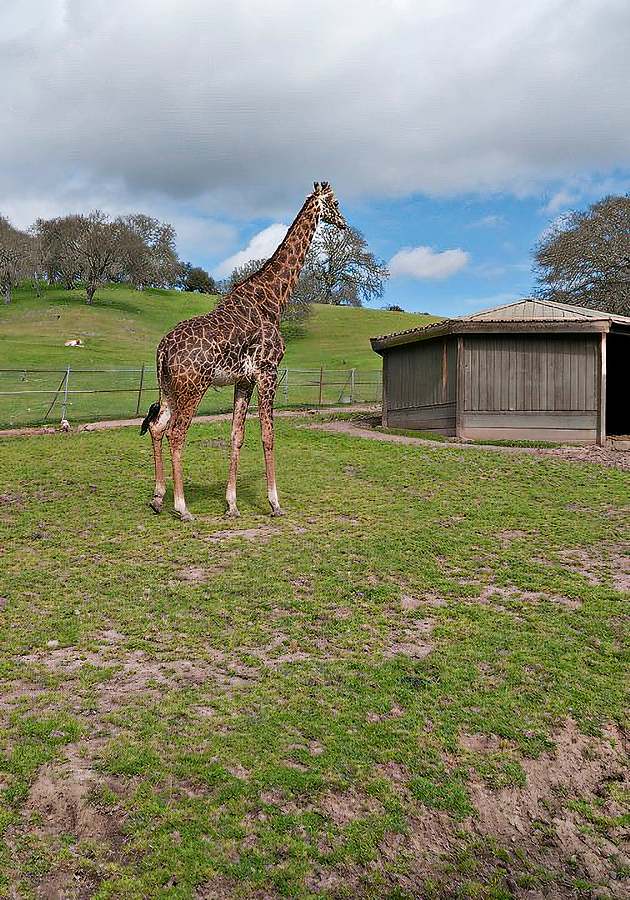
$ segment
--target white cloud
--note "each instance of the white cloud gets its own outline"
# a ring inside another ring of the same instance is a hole
[[[459,271],[468,264],[470,257],[467,252],[459,248],[442,251],[436,251],[427,246],[419,246],[414,248],[403,248],[394,255],[389,263],[389,269],[392,276],[405,276],[420,279],[428,279],[439,280],[447,278]]]
[[[561,210],[563,210],[576,204],[580,198],[580,194],[571,192],[562,188],[553,194],[543,208],[542,212],[552,215],[556,214]]]
[[[493,228],[505,224],[505,218],[503,215],[493,214],[489,214],[478,219],[470,223],[469,228]]]
[[[415,194],[450,195],[465,192],[533,192],[590,172],[610,173],[630,160],[630,119],[628,107],[630,4],[625,0],[590,0],[571,5],[564,0],[535,0],[506,9],[504,0],[486,0],[480,17],[478,0],[384,3],[379,0],[301,0],[298,13],[290,0],[154,0],[147,15],[147,0],[96,0],[87,6],[74,0],[3,0],[0,26],[0,75],[5,101],[0,106],[0,199],[16,208],[28,192],[46,206],[60,207],[79,196],[104,206],[112,186],[128,209],[153,196],[155,203],[188,203],[203,195],[211,217],[265,217],[278,222],[303,199],[313,179],[330,179],[341,199]]]
[[[246,247],[222,261],[215,269],[215,274],[219,277],[228,277],[235,268],[255,259],[266,259],[271,256],[286,234],[288,227],[281,223],[274,223],[256,234],[252,237]]]

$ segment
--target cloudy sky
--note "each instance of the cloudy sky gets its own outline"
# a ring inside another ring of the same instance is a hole
[[[315,179],[331,181],[348,219],[364,232],[373,250],[390,264],[392,274],[384,301],[438,313],[461,313],[526,294],[532,289],[531,249],[553,218],[609,193],[630,190],[630,3],[626,0],[406,0],[229,0],[0,0],[0,211],[25,228],[37,217],[98,207],[113,213],[142,209],[174,223],[181,255],[221,276],[236,263],[271,253]]]

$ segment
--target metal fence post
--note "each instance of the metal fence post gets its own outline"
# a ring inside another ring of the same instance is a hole
[[[289,406],[289,369],[285,367],[284,391],[285,401],[285,405]]]
[[[54,406],[56,402],[60,392],[64,385],[67,375],[67,371],[62,378],[60,382],[59,386],[47,411],[44,417],[44,421],[46,421]]]
[[[355,368],[352,368],[351,371],[350,395],[350,403],[354,403],[355,381]]]
[[[70,372],[71,371],[70,366],[68,366],[66,372],[64,390],[64,395],[62,407],[62,420],[67,420],[67,412],[68,392],[68,388]]]
[[[319,390],[319,397],[318,404],[321,408],[323,397],[323,367],[320,367]]]
[[[138,416],[140,411],[141,400],[143,387],[143,383],[145,370],[145,365],[143,362],[141,370],[139,386],[138,393],[136,409],[136,416]]]

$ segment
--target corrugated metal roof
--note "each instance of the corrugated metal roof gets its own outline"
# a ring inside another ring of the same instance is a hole
[[[427,325],[375,337],[371,339],[373,345],[391,339],[415,335],[430,336],[432,331],[456,330],[458,325],[478,322],[490,325],[505,322],[529,324],[539,323],[551,325],[554,321],[566,323],[573,322],[582,323],[594,320],[630,326],[630,317],[622,316],[604,311],[597,310],[533,298],[525,298],[512,303],[481,311],[468,316],[449,319]]]

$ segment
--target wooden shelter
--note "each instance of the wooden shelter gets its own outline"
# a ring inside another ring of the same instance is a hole
[[[432,431],[465,439],[528,439],[602,444],[608,435],[630,434],[630,318],[587,308],[534,299],[526,299],[464,317],[371,339],[372,348],[383,357],[383,423],[390,427]]]

